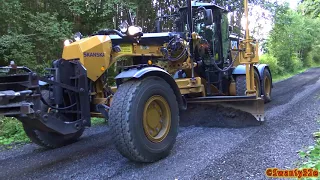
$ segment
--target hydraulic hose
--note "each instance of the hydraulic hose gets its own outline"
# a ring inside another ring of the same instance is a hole
[[[226,67],[222,69],[219,67],[215,61],[214,57],[212,56],[210,48],[208,48],[210,59],[211,60],[212,60],[214,67],[220,71],[221,72],[225,72],[229,70],[230,70],[239,54],[237,54],[228,67]],[[205,41],[207,45],[210,45],[206,39],[201,39]]]
[[[114,34],[114,33],[120,36],[120,37],[124,37],[124,35],[119,31],[112,29],[113,30],[103,29],[105,30],[100,30],[100,31],[91,35],[91,36],[98,35],[107,35]]]
[[[167,59],[170,61],[177,61],[181,59],[185,54],[186,56],[187,50],[188,49],[184,46],[183,50],[178,56],[174,58],[170,56],[169,55],[167,49],[171,46],[169,45],[173,42],[174,38],[170,40],[164,53],[165,53],[166,60]]]
[[[71,108],[77,104],[75,103],[71,105],[66,107],[60,108],[55,107],[49,104],[44,100],[42,96],[41,97],[41,101],[46,105],[53,109],[60,110],[65,110]]]

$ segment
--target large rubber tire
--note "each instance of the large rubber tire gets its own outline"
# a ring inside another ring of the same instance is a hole
[[[26,134],[30,139],[32,142],[45,148],[52,149],[57,148],[76,142],[82,135],[84,131],[84,127],[77,132],[72,134],[67,135],[63,135],[51,132],[46,132],[35,129],[30,127],[26,124],[23,124],[23,127]],[[49,102],[49,91],[45,90],[41,91],[43,97],[46,102]],[[48,107],[46,105],[41,102],[41,108],[42,112],[46,112],[48,111]]]
[[[263,77],[261,79],[261,83],[262,81],[261,85],[262,95],[264,95],[265,104],[266,103],[271,102],[272,86],[271,74],[270,73],[268,69],[265,69],[263,73]],[[268,91],[270,92],[265,92]]]
[[[246,75],[239,75],[237,76],[236,77],[236,95],[239,96],[245,96],[246,94]],[[260,79],[258,74],[255,70],[254,73],[255,82],[257,79],[257,86],[259,90],[258,89],[259,93],[258,91],[258,96],[261,97],[261,88]]]
[[[131,80],[119,86],[113,98],[110,110],[110,125],[113,137],[113,141],[117,149],[122,155],[130,160],[138,162],[154,162],[159,160],[168,156],[174,145],[178,133],[179,119],[179,113],[178,104],[174,92],[168,83],[159,77],[152,76],[139,80]],[[168,104],[171,112],[171,121],[167,136],[160,142],[153,142],[149,140],[144,130],[143,121],[143,114],[146,103],[149,99],[156,95],[163,97]]]

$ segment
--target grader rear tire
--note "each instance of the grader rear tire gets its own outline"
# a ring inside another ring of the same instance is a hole
[[[264,95],[265,103],[271,102],[272,87],[272,83],[271,76],[269,70],[265,69],[263,73],[262,82],[261,86],[262,91],[262,95]]]
[[[175,95],[168,83],[161,78],[152,76],[141,80],[134,80],[126,82],[120,85],[114,96],[110,110],[110,125],[113,137],[112,138],[117,149],[122,155],[130,160],[138,162],[154,162],[168,156],[175,142],[178,133],[179,117],[179,110]]]
[[[75,142],[81,137],[84,131],[84,127],[77,132],[73,134],[65,135],[63,135],[51,132],[46,132],[35,129],[30,127],[26,124],[23,124],[23,127],[26,134],[32,142],[45,148],[50,149],[58,148]],[[45,90],[44,90],[42,91],[41,92],[43,97],[45,101],[49,102],[49,91]],[[41,106],[42,112],[46,112],[48,111],[48,107],[44,104],[41,101]]]
[[[236,78],[236,95],[239,96],[245,96],[246,94],[246,75],[238,75]],[[257,89],[258,93],[258,96],[261,97],[261,88],[259,76],[257,72],[255,71],[254,70],[254,75],[255,85]]]

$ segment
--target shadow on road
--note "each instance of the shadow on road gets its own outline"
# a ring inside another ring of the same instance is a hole
[[[202,127],[207,127],[230,128],[244,128],[253,126],[257,126],[261,125],[261,122],[258,122],[250,113],[244,112],[231,108],[226,108],[221,106],[215,105],[189,105],[187,111],[181,112],[180,117],[180,126],[185,127],[191,126]]]

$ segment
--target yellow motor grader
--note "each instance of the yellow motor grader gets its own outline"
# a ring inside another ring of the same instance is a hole
[[[169,154],[175,143],[178,132],[180,111],[187,110],[187,104],[194,103],[220,104],[228,107],[232,107],[250,113],[259,121],[264,121],[264,103],[271,101],[272,78],[270,68],[265,64],[259,64],[258,46],[250,37],[247,25],[246,30],[246,35],[243,39],[230,33],[226,10],[214,4],[187,1],[187,7],[181,7],[170,16],[156,18],[155,32],[149,33],[143,33],[142,28],[132,24],[131,20],[123,22],[120,26],[120,30],[103,30],[84,38],[80,34],[76,34],[74,42],[66,40],[61,59],[55,60],[45,76],[40,76],[26,67],[16,66],[13,61],[9,66],[1,67],[0,86],[0,115],[14,117],[21,121],[27,135],[34,143],[47,148],[57,148],[74,142],[81,136],[85,128],[91,126],[91,117],[104,117],[108,119],[114,144],[121,154],[131,160],[141,162],[153,162],[165,157]],[[123,67],[115,79],[117,85],[113,87],[108,84],[106,71],[120,58],[132,58],[132,65]],[[174,23],[169,33],[162,30],[163,23],[165,18],[171,18]],[[245,1],[245,13],[248,18],[247,0]]]

